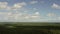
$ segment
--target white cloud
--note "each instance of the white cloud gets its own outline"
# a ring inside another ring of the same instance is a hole
[[[26,5],[28,5],[24,2],[20,3],[17,3],[13,5],[13,8],[21,8]]]
[[[40,18],[39,12],[35,12],[35,13],[31,15],[27,14],[19,13],[15,14],[16,17],[13,17],[18,20],[19,19],[26,19],[30,20],[31,19],[35,19]]]
[[[39,12],[35,12],[35,15],[39,15]]]
[[[55,3],[53,3],[52,8],[59,9],[60,9],[60,5],[59,5]]]
[[[22,8],[22,7],[28,5],[24,2],[18,3],[13,4],[12,6],[8,6],[8,2],[0,2],[0,9],[6,10],[4,9],[9,10],[16,10]]]
[[[31,1],[30,4],[34,4],[38,3],[38,1]]]
[[[0,19],[1,17],[0,21],[1,20],[4,19],[2,20],[7,20],[7,12],[0,12]]]
[[[30,14],[24,14],[24,13],[21,13],[17,11],[16,13],[12,13],[12,12],[0,12],[0,15],[4,15],[0,17],[1,18],[4,20],[12,21],[13,19],[14,21],[17,20],[18,21],[18,20],[28,20],[29,21],[29,20],[37,20],[40,19],[40,15],[39,15],[39,12],[35,12],[34,14],[31,15]],[[3,18],[2,17],[3,17]],[[1,19],[0,19],[1,20]]]
[[[13,20],[14,18],[14,16],[12,12],[0,12],[0,16],[1,20],[3,19],[4,20],[8,20],[12,18]]]
[[[0,9],[7,10],[11,10],[13,8],[9,6],[8,7],[8,2],[0,2]]]
[[[31,18],[29,16],[25,16],[26,20],[27,19]]]
[[[37,8],[33,8],[33,10],[37,10]]]
[[[40,13],[39,12],[35,12],[31,17],[32,18],[40,18]]]
[[[9,17],[16,20],[21,20],[25,18],[22,14],[23,13],[16,13],[14,14],[13,14],[10,16]]]
[[[58,20],[60,20],[60,17],[58,17]]]
[[[5,13],[0,12],[0,15]]]
[[[8,13],[5,12],[0,12],[0,15],[4,15]]]
[[[0,2],[0,9],[5,9],[7,7],[8,3],[6,2]]]
[[[34,18],[38,18],[40,16],[38,16],[33,15],[33,16],[30,17]]]
[[[8,7],[7,5],[6,10],[11,10],[13,8],[9,6]]]
[[[26,13],[29,11],[24,11]]]
[[[12,15],[12,12],[9,12],[8,15]]]
[[[53,17],[57,15],[53,13],[52,13],[48,13],[47,16],[49,17]]]
[[[30,15],[26,12],[28,11],[23,11],[27,13],[26,14],[22,12],[21,13],[18,11],[17,10],[15,14],[15,12],[13,13],[14,12],[9,10],[18,9],[23,8],[21,7],[28,5],[24,2],[20,3],[17,3],[12,6],[8,6],[8,3],[6,2],[0,2],[0,9],[3,9],[11,11],[9,12],[0,12],[0,16],[1,14],[0,18],[1,18],[0,20],[2,20],[2,19],[5,20],[9,20],[7,21],[15,19],[13,20],[22,20],[26,19],[30,20],[30,17],[31,19],[32,17],[31,21],[32,19],[36,19],[41,17],[40,16],[39,12],[35,12],[34,14]],[[36,3],[38,2],[34,1],[33,4],[36,2]],[[36,9],[35,7],[34,10]]]

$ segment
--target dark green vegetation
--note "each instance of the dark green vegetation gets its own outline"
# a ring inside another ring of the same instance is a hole
[[[38,22],[34,23],[30,23],[30,22],[27,23],[23,22],[25,23],[21,22],[14,23],[12,22],[7,23],[9,22],[7,22],[3,23],[3,21],[0,25],[0,34],[60,34],[60,23],[36,23]]]

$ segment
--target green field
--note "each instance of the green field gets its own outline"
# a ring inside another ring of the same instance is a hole
[[[42,22],[1,22],[0,25],[0,34],[60,34],[60,23],[56,23],[58,22],[54,23]]]

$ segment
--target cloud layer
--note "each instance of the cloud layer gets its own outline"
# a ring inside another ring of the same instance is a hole
[[[60,9],[60,5],[59,5],[55,3],[53,3],[52,8],[59,9]]]
[[[19,21],[19,22],[23,21],[21,22],[26,21],[31,21],[29,22],[34,21],[35,23],[35,21],[39,22],[37,21],[41,21],[45,22],[43,21],[55,20],[59,20],[60,22],[60,17],[57,16],[56,13],[48,12],[47,14],[47,10],[49,10],[48,8],[45,12],[44,10],[46,9],[43,9],[47,7],[43,7],[46,6],[44,5],[45,6],[41,5],[38,6],[34,4],[38,4],[42,3],[40,4],[44,3],[43,4],[46,2],[42,1],[39,2],[41,3],[38,3],[39,1],[29,1],[31,2],[26,3],[28,2],[22,2],[14,3],[14,4],[10,6],[8,2],[0,2],[0,21]],[[55,9],[60,9],[60,5],[59,5],[55,3],[53,3],[52,6],[49,6]],[[40,6],[42,6],[41,9],[40,7]],[[43,13],[46,12],[46,14]],[[38,9],[39,7],[40,9]],[[31,9],[31,7],[32,7],[32,8]],[[40,12],[40,10],[41,10],[41,11]],[[43,10],[43,11],[42,12],[42,10]]]

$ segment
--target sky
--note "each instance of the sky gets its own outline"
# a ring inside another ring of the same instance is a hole
[[[0,0],[0,22],[60,22],[60,0]]]

